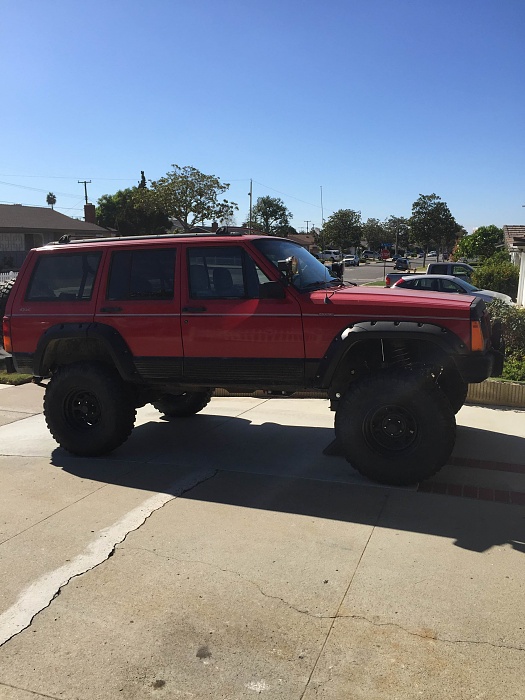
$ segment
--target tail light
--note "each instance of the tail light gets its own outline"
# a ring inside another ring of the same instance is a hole
[[[3,342],[4,348],[7,353],[12,353],[11,333],[10,322],[8,318],[4,316],[2,327],[3,338]]]
[[[391,286],[391,281],[389,275],[387,275],[385,281],[386,288]]]

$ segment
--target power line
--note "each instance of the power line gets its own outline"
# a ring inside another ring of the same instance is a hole
[[[1,185],[9,186],[13,187],[27,190],[32,191],[46,193],[50,191],[48,190],[32,187],[1,181],[0,182]],[[73,195],[73,194],[68,193],[56,192],[55,194],[62,196],[74,198],[78,198],[78,194]]]

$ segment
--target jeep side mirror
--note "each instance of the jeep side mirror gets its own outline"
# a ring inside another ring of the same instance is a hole
[[[291,284],[294,276],[298,273],[298,261],[296,257],[292,256],[284,260],[279,260],[277,264],[278,269],[286,280],[288,284]]]

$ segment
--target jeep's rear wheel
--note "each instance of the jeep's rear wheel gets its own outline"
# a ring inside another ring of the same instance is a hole
[[[114,370],[102,364],[94,363],[76,363],[60,367],[53,375],[46,389],[44,400],[44,413],[47,425],[54,439],[65,449],[73,454],[83,456],[97,456],[110,452],[123,443],[132,431],[136,414],[134,404],[125,384]]]
[[[364,378],[351,385],[340,401],[335,420],[336,438],[348,462],[363,475],[374,481],[386,484],[401,485],[417,483],[433,475],[444,465],[454,447],[456,426],[454,414],[450,403],[438,387],[423,374],[406,371],[391,373],[382,373]]]
[[[153,402],[153,406],[160,412],[168,417],[182,417],[194,415],[203,409],[209,403],[214,389],[194,392],[185,392],[178,394],[163,394],[157,401]]]

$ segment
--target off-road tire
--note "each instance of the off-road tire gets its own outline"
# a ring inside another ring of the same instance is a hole
[[[348,462],[365,477],[380,483],[392,485],[406,485],[420,482],[435,474],[446,462],[454,447],[456,430],[455,417],[449,401],[433,381],[423,374],[415,371],[390,372],[386,371],[365,377],[352,384],[340,400],[335,419],[336,438]]]
[[[179,394],[164,394],[157,400],[152,405],[161,413],[167,417],[185,417],[193,415],[202,410],[209,402],[214,389],[194,392],[186,392]]]
[[[53,437],[64,449],[73,454],[81,456],[99,456],[112,451],[127,439],[133,428],[136,412],[132,398],[125,384],[115,370],[101,363],[78,362],[60,367],[52,376],[44,394],[44,414],[47,425]]]
[[[11,279],[0,283],[0,323],[4,315],[9,295],[15,283],[16,279]],[[0,343],[2,340],[2,336],[0,332]]]
[[[459,372],[455,369],[445,369],[439,376],[437,381],[438,385],[449,401],[455,414],[459,411],[464,404],[468,393],[468,383],[464,381]]]

